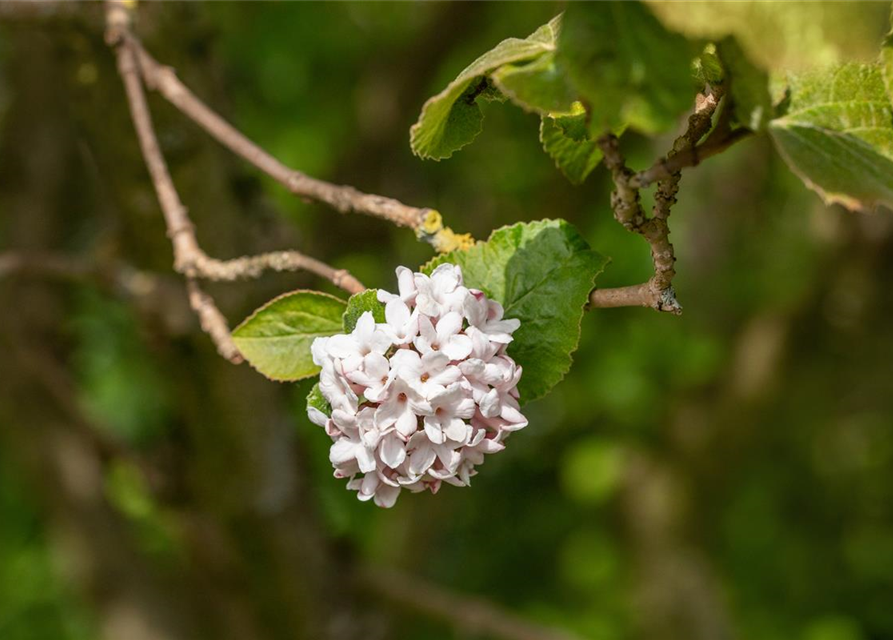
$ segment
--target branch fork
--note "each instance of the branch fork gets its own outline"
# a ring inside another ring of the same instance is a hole
[[[642,306],[677,315],[681,314],[682,307],[677,300],[672,283],[675,273],[675,251],[670,241],[668,219],[676,198],[682,168],[697,165],[701,159],[719,152],[749,133],[745,130],[730,131],[726,120],[727,110],[723,111],[714,130],[703,143],[698,144],[711,127],[713,116],[723,95],[723,87],[707,87],[705,92],[697,96],[695,110],[689,118],[686,131],[675,141],[671,150],[648,169],[637,173],[628,168],[619,147],[617,135],[608,132],[597,140],[606,166],[610,170],[615,187],[611,195],[611,203],[615,218],[628,230],[642,236],[650,245],[654,274],[646,283],[618,288],[595,289],[590,295],[589,306],[595,308]],[[640,189],[656,183],[655,200],[651,216],[647,216],[640,203]]]

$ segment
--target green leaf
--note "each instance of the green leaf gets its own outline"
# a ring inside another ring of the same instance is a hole
[[[466,285],[481,290],[504,306],[506,318],[518,318],[521,323],[507,352],[525,369],[519,384],[520,402],[528,402],[543,396],[562,379],[571,366],[571,354],[577,349],[584,306],[593,287],[595,278],[607,262],[606,258],[593,251],[572,225],[563,220],[542,220],[529,223],[520,223],[494,231],[486,242],[479,242],[468,250],[452,252],[435,258],[421,269],[428,274],[441,263],[454,263],[462,268]]]
[[[378,291],[375,289],[369,289],[359,293],[352,295],[348,301],[346,310],[344,310],[343,319],[343,329],[345,333],[349,333],[353,331],[359,319],[365,311],[371,311],[377,324],[385,322],[385,305],[378,300],[377,295]]]
[[[568,112],[576,99],[576,95],[568,80],[566,74],[556,63],[554,55],[551,51],[526,64],[511,64],[502,66],[492,73],[491,78],[498,89],[506,96],[523,109],[541,114],[547,114],[551,112]]]
[[[331,417],[332,410],[331,406],[325,398],[320,390],[319,383],[316,383],[312,388],[306,399],[307,406],[318,410],[327,416]]]
[[[590,113],[591,129],[594,135],[628,125],[645,133],[659,133],[675,126],[680,114],[691,107],[696,89],[691,68],[694,52],[692,45],[683,36],[666,30],[644,5],[638,2],[578,2],[569,4],[558,41],[557,59],[568,74]]]
[[[590,138],[587,124],[585,111],[580,103],[576,103],[575,108],[569,115],[542,116],[540,131],[540,139],[544,149],[572,184],[581,184],[603,157],[595,141]]]
[[[729,91],[733,106],[734,122],[755,131],[763,131],[772,116],[772,102],[769,90],[769,78],[766,71],[755,66],[749,59],[734,37],[728,37],[717,43],[717,51],[730,85]]]
[[[291,381],[310,377],[318,373],[319,369],[312,361],[310,346],[315,338],[332,335],[341,332],[342,318],[346,305],[345,301],[330,295],[313,291],[296,291],[274,299],[257,310],[233,331],[233,339],[240,352],[253,367],[268,378],[280,381]]]
[[[893,113],[885,88],[880,68],[875,65],[851,63],[831,69],[820,70],[789,77],[789,102],[786,114],[770,123],[769,130],[779,151],[790,167],[808,186],[818,192],[827,203],[837,202],[851,209],[865,210],[880,204],[893,208]]]
[[[457,150],[472,142],[481,131],[483,115],[477,103],[478,97],[492,98],[492,91],[487,75],[504,65],[534,59],[554,49],[560,18],[556,18],[538,29],[526,39],[510,38],[499,43],[495,48],[481,56],[464,70],[440,93],[428,100],[423,107],[418,122],[410,129],[410,141],[413,152],[421,158],[440,160],[449,157]]]

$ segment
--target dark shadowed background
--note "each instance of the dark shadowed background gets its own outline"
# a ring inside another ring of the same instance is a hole
[[[331,475],[326,434],[306,420],[303,401],[310,384],[281,385],[221,359],[188,310],[152,186],[141,158],[111,50],[103,43],[101,4],[70,3],[43,9],[4,2],[0,16],[0,255],[13,250],[59,266],[53,273],[0,273],[0,637],[4,640],[136,640],[336,638],[429,639],[487,637],[382,597],[368,573],[397,582],[412,575],[466,597],[487,599],[522,618],[598,640],[881,640],[893,631],[893,217],[827,208],[790,173],[765,137],[749,140],[685,173],[671,225],[678,256],[676,290],[686,312],[679,318],[642,309],[602,310],[587,313],[574,369],[549,397],[526,408],[531,424],[485,464],[470,489],[444,488],[437,496],[403,494],[392,511],[361,502]],[[157,59],[173,66],[192,89],[283,162],[308,174],[442,211],[449,225],[481,238],[507,222],[562,216],[578,226],[593,247],[614,259],[598,282],[613,287],[646,280],[651,269],[647,245],[612,220],[609,175],[599,168],[581,188],[569,185],[538,146],[536,117],[506,105],[489,104],[482,136],[443,163],[421,162],[410,153],[407,134],[424,100],[502,38],[527,35],[562,8],[552,3],[170,3],[141,3],[136,29]],[[433,253],[409,231],[299,201],[222,148],[155,94],[149,98],[162,147],[206,251],[220,258],[291,247],[349,269],[369,287],[395,288],[394,267],[420,265]],[[888,3],[735,4],[726,10],[656,7],[676,21],[735,28],[760,61],[793,67],[874,56],[887,25]],[[210,287],[232,325],[277,293],[303,287],[334,289],[306,274],[279,274],[254,282]],[[629,133],[622,141],[633,167],[642,168],[667,149],[672,137],[651,141]]]

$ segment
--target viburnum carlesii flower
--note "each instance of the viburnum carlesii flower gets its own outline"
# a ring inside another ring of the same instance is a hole
[[[480,291],[465,287],[460,267],[445,262],[428,275],[398,267],[398,295],[379,290],[376,297],[384,306],[384,322],[377,322],[372,311],[363,312],[352,332],[314,340],[311,350],[314,362],[321,368],[319,391],[330,407],[308,406],[308,416],[334,440],[329,454],[337,478],[349,478],[348,489],[357,491],[360,501],[372,500],[380,507],[392,507],[402,490],[437,492],[443,482],[458,486],[467,486],[486,456],[503,450],[508,436],[528,424],[520,410],[518,385],[523,369],[505,352],[521,322],[504,318],[504,308]]]

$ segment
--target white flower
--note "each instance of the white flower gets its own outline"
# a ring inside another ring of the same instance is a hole
[[[438,320],[435,328],[428,316],[422,316],[419,320],[420,335],[413,340],[413,344],[420,353],[425,354],[434,351],[439,351],[448,356],[450,360],[461,360],[467,357],[471,353],[473,345],[472,340],[462,332],[463,316],[456,312],[449,312]]]
[[[462,372],[455,366],[450,365],[450,358],[443,353],[432,351],[422,356],[418,353],[408,349],[398,351],[391,357],[391,366],[396,369],[398,376],[408,382],[410,386],[427,399],[441,391],[448,385],[459,380]]]
[[[445,263],[437,267],[432,273],[430,277],[420,273],[415,274],[414,279],[417,290],[416,304],[421,313],[436,318],[452,311],[462,312],[465,304],[465,300],[469,293],[468,289],[462,286],[462,276],[461,269],[455,265]]]
[[[358,491],[358,498],[362,501],[367,501],[373,498],[375,504],[386,509],[392,507],[395,503],[400,491],[400,487],[394,487],[382,482],[378,475],[374,473],[367,473],[364,477],[352,480],[348,484],[348,489],[350,489]]]
[[[341,359],[345,370],[349,371],[358,367],[365,356],[374,353],[384,354],[392,344],[387,332],[381,327],[376,325],[372,312],[366,311],[361,316],[351,334],[340,334],[329,337],[325,349],[331,357]]]
[[[401,490],[437,492],[443,482],[467,487],[486,455],[502,451],[509,434],[528,425],[519,405],[517,386],[523,371],[505,351],[520,323],[513,319],[504,319],[502,306],[479,291],[465,288],[460,267],[443,263],[429,276],[398,267],[399,295],[379,291],[376,298],[385,304],[385,323],[376,323],[372,312],[364,312],[351,333],[316,339],[311,346],[313,361],[321,368],[319,390],[332,407],[331,416],[314,407],[307,407],[311,422],[323,427],[334,443],[329,451],[335,477],[349,479],[347,486],[363,501],[371,500],[380,507],[393,507]]]
[[[384,328],[394,345],[403,345],[412,342],[419,332],[419,315],[417,311],[411,311],[408,305],[398,297],[394,297],[386,303],[385,314],[387,324]]]
[[[475,402],[463,389],[458,382],[443,391],[439,392],[430,398],[431,410],[430,415],[424,416],[424,431],[433,444],[441,444],[447,439],[457,442],[464,442],[468,440],[468,424],[462,419],[469,419],[475,414]]]
[[[397,378],[391,388],[388,396],[376,409],[374,418],[380,429],[384,429],[395,426],[398,433],[407,439],[418,429],[418,417],[431,411],[430,406],[418,391],[411,386],[405,379]]]
[[[365,388],[363,394],[366,399],[377,403],[388,389],[396,374],[390,367],[388,359],[382,354],[374,352],[364,356],[361,367],[347,374],[348,380]]]
[[[502,305],[495,301],[487,299],[481,291],[471,289],[465,300],[464,313],[470,324],[488,336],[492,342],[506,344],[512,341],[512,334],[520,325],[520,321],[516,319],[503,319],[504,311]]]
[[[380,302],[387,303],[394,299],[398,299],[407,304],[414,304],[416,298],[417,292],[415,281],[415,274],[408,268],[401,266],[396,269],[396,273],[398,281],[398,287],[399,295],[392,294],[383,290],[378,290],[377,297]]]

